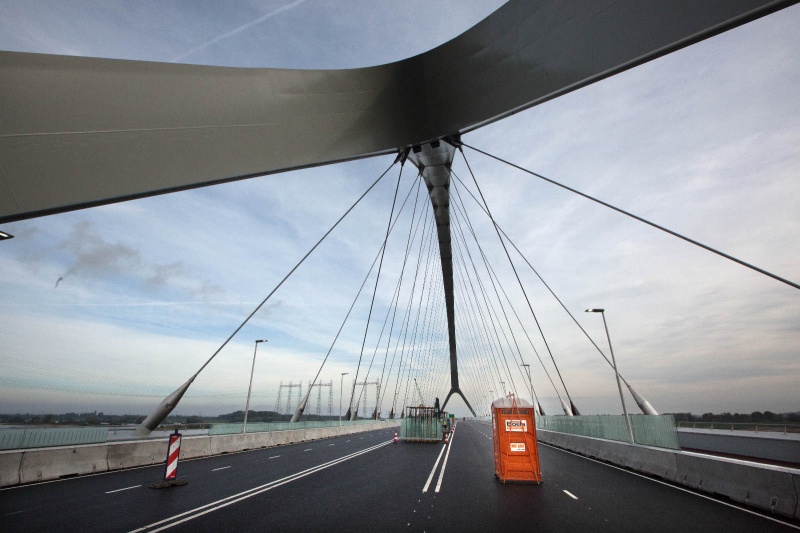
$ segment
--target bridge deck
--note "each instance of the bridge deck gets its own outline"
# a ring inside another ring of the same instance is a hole
[[[155,531],[165,526],[187,531],[251,530],[302,531],[350,530],[355,531],[677,531],[787,531],[800,529],[796,524],[783,524],[773,519],[543,445],[540,449],[544,485],[503,485],[494,480],[491,433],[487,423],[459,422],[449,450],[440,444],[391,443],[394,429],[183,462],[179,465],[179,478],[189,481],[187,486],[158,490],[146,488],[163,474],[163,466],[159,466],[0,490],[0,522],[4,531],[73,529],[100,531]],[[437,492],[443,462],[447,464]]]

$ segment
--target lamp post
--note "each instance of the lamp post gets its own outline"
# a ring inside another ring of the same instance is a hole
[[[602,317],[612,359],[612,363],[614,370],[620,398],[622,405],[623,413],[625,417],[627,425],[629,431],[630,441],[633,445],[635,442],[630,420],[622,392],[620,378],[614,355],[613,348],[611,344],[610,338],[604,313],[604,309],[586,309],[585,312],[592,313],[600,313]]]
[[[339,417],[339,426],[341,426],[341,418],[342,402],[343,380],[344,376],[350,374],[345,372],[346,373],[341,373],[340,382],[340,396]]]
[[[531,395],[531,400],[534,407],[534,411],[539,415],[538,400],[534,398],[532,383],[530,371],[529,364],[523,363],[521,366],[525,368],[529,382],[529,391]]]
[[[252,385],[256,356],[258,344],[263,342],[267,342],[266,338],[259,340],[255,340],[255,344],[253,360],[247,398],[243,424],[243,429],[242,434],[246,433],[247,418],[248,416],[250,401]]]

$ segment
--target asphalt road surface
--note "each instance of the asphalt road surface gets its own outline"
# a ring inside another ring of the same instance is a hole
[[[305,443],[180,462],[178,476],[189,484],[160,490],[147,487],[163,477],[163,465],[0,490],[0,531],[240,531],[448,531],[459,532],[482,531],[606,531],[610,532],[685,531],[763,532],[800,530],[800,524],[747,509],[541,444],[539,448],[544,482],[540,485],[505,485],[495,480],[490,426],[480,421],[459,422],[450,445],[392,442],[394,430],[383,430]]]

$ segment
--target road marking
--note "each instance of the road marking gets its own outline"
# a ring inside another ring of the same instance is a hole
[[[311,451],[313,450],[311,449],[307,449],[303,450],[304,452]]]
[[[572,498],[576,500],[578,500],[578,497],[577,497],[568,491],[564,489],[563,492]]]
[[[750,514],[785,525],[800,531],[800,526],[795,525],[757,512],[698,493],[688,489],[683,488],[667,482],[658,480],[645,475],[641,474],[585,456],[539,441],[539,443],[556,450],[612,468],[619,470],[626,473],[688,493],[726,506],[731,507]]]
[[[439,493],[443,478],[446,467],[447,461],[449,457],[449,453],[454,439],[454,433],[450,437],[449,442],[450,442],[447,446],[448,450],[444,460],[440,474],[435,491],[435,493]]]
[[[115,493],[118,492],[128,490],[135,488],[141,487],[141,485],[135,485],[137,486],[132,486],[128,487],[104,492],[107,494]]]
[[[275,455],[277,456],[272,456],[267,459],[273,459],[281,457],[280,455]]]
[[[147,531],[154,533],[180,524],[265,492],[299,479],[378,449],[392,443],[392,440],[381,443],[296,473],[285,477],[241,492],[156,522],[131,531],[131,533],[137,533]]]
[[[231,468],[230,464],[229,466],[220,467],[218,468],[212,469],[212,472],[221,470]]]
[[[430,484],[435,474],[436,469],[443,454],[446,447],[446,445],[443,445],[442,449],[433,467],[425,485],[422,490],[423,493],[427,492]]]
[[[329,444],[329,446],[335,446],[335,444]]]

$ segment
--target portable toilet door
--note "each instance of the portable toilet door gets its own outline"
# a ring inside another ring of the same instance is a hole
[[[495,400],[492,404],[492,418],[495,471],[495,476],[503,482],[541,483],[541,473],[539,461],[533,405],[524,400],[518,400],[512,395]]]

